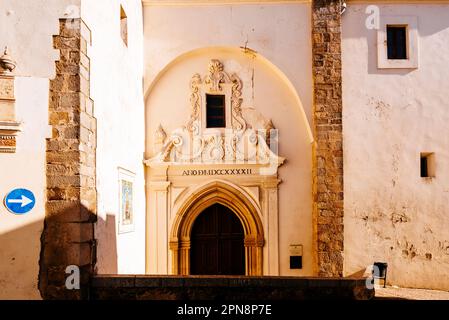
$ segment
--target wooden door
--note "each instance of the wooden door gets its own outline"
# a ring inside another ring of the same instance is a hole
[[[244,232],[240,221],[233,211],[222,205],[218,204],[214,204],[203,211],[196,219],[193,226],[191,236],[191,241],[190,274],[195,275],[245,275],[245,269]]]

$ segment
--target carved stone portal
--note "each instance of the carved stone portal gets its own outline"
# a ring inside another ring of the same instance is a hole
[[[230,99],[231,103],[231,115],[232,129],[242,131],[246,130],[246,123],[242,116],[242,112],[241,107],[242,101],[241,97],[242,93],[242,81],[234,74],[230,75],[225,72],[223,65],[219,60],[214,59],[209,62],[208,73],[203,79],[199,74],[195,74],[192,78],[191,83],[191,96],[190,98],[192,110],[190,119],[187,125],[187,129],[191,132],[195,133],[199,133],[200,127],[197,126],[200,120],[201,104],[202,99],[201,94],[203,93],[226,94],[226,88],[231,86],[231,95]]]

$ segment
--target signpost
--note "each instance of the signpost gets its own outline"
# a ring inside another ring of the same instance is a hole
[[[16,189],[8,193],[4,200],[4,204],[7,209],[12,213],[20,215],[27,213],[33,209],[35,205],[35,198],[34,194],[30,191],[26,189]]]

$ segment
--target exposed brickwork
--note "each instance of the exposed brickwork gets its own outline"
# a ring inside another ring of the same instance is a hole
[[[46,214],[43,233],[41,239],[41,248],[39,283],[39,288],[43,297],[47,299],[81,299],[87,297],[89,276],[93,273],[95,261],[95,244],[93,224],[96,220],[95,157],[96,141],[96,120],[93,116],[93,104],[89,96],[89,59],[87,55],[87,45],[90,41],[90,32],[82,20],[66,23],[66,19],[60,19],[60,34],[54,37],[54,47],[60,51],[60,60],[56,62],[56,77],[50,81],[49,123],[52,127],[52,137],[47,140],[46,161],[47,191]],[[81,290],[67,290],[65,286],[66,270],[67,265],[78,265],[81,270]]]
[[[314,210],[315,232],[317,247],[317,263],[319,276],[342,276],[343,270],[343,168],[342,123],[342,102],[341,47],[341,7],[340,0],[314,0],[312,6],[313,71],[314,79],[314,131],[316,142],[314,148]]]

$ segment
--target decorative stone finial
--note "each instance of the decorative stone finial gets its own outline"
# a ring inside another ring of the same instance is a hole
[[[8,48],[6,45],[4,52],[4,53],[0,58],[0,68],[3,70],[0,70],[0,74],[11,74],[12,72],[16,67],[16,63],[9,54],[8,49]]]

